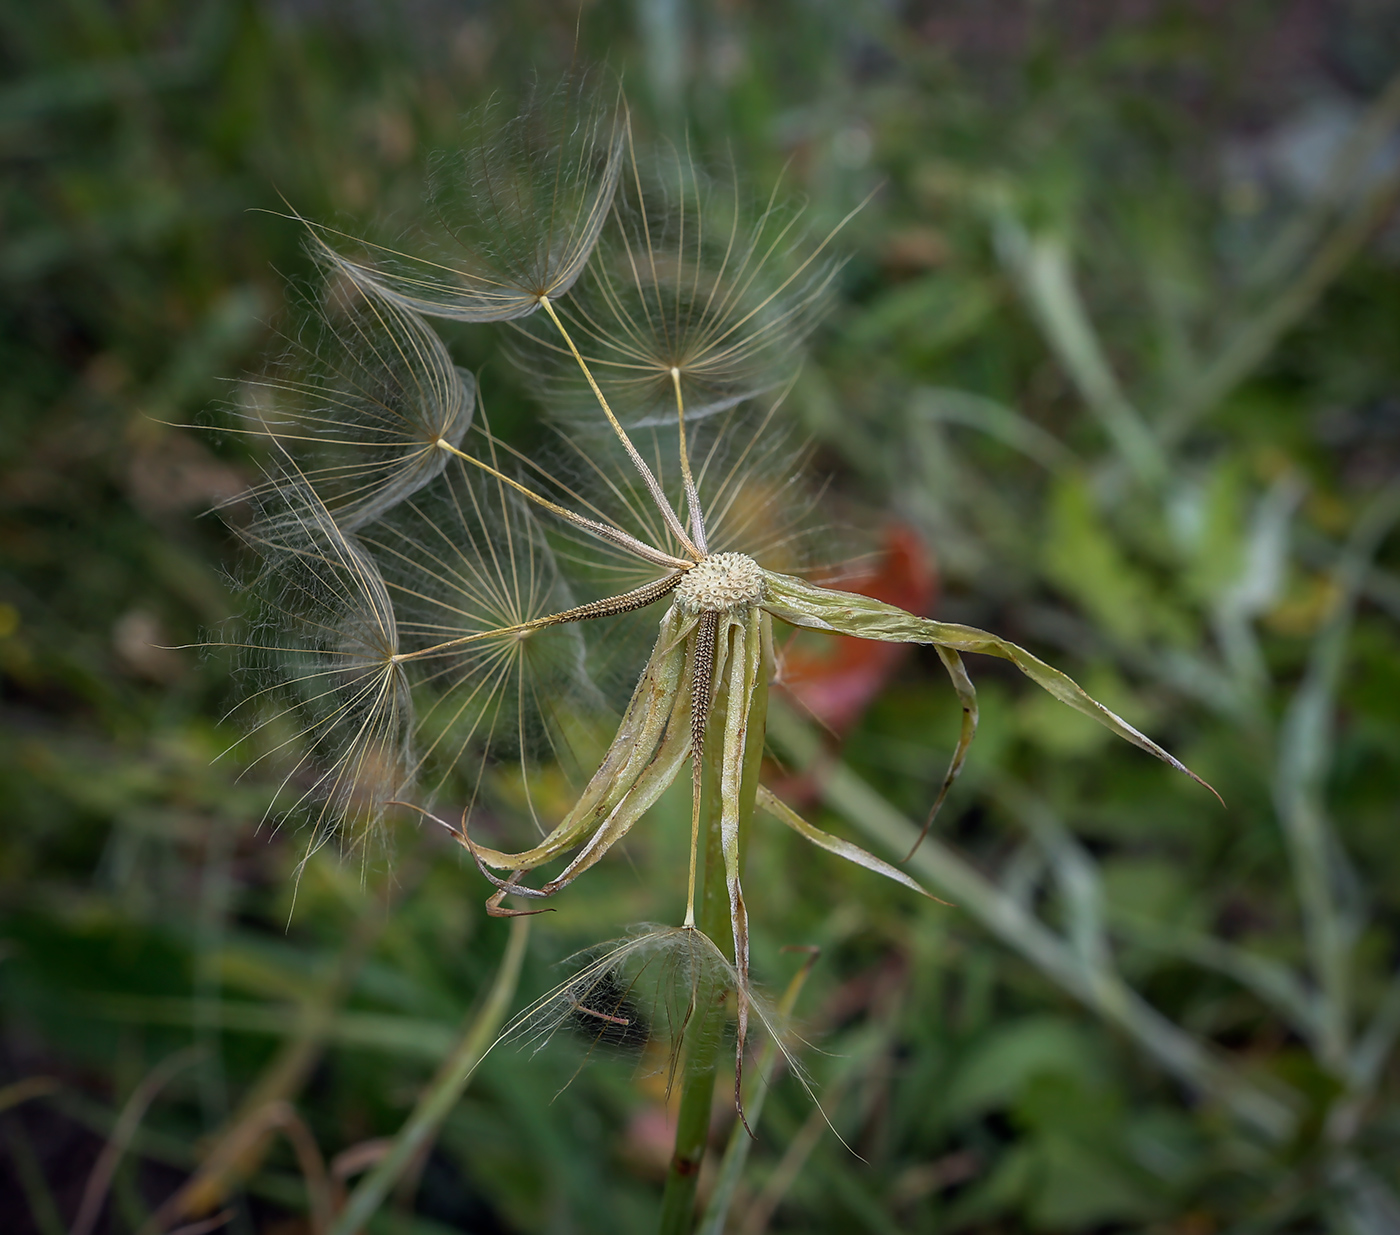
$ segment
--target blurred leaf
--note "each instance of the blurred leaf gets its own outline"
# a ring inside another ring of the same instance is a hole
[[[999,295],[994,283],[956,272],[936,272],[894,287],[865,308],[843,337],[842,344],[859,354],[878,347],[894,347],[905,364],[916,369],[974,334],[998,305]]]
[[[1071,1021],[1047,1015],[1025,1018],[997,1027],[974,1047],[953,1078],[945,1102],[950,1118],[964,1119],[990,1110],[1013,1107],[1025,1087],[1035,1078],[1042,1075],[1068,1076],[1091,1086],[1105,1079],[1098,1051],[1082,1027]]]
[[[1064,474],[1054,484],[1044,542],[1044,558],[1047,575],[1063,592],[1077,600],[1102,627],[1125,644],[1144,644],[1162,627],[1161,604],[1150,582],[1140,574],[1106,528],[1097,511],[1089,485],[1082,475]]]

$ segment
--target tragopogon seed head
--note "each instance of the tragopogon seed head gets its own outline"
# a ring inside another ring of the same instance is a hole
[[[393,796],[413,790],[425,815],[437,790],[460,789],[461,839],[494,887],[489,913],[534,913],[504,903],[552,898],[607,857],[688,769],[693,792],[687,906],[682,927],[650,930],[600,957],[537,1006],[543,1033],[563,1021],[595,1020],[605,1033],[630,1028],[647,975],[662,975],[649,1017],[670,999],[685,1020],[724,987],[735,992],[736,1101],[751,1013],[766,1015],[749,982],[749,915],[742,883],[743,845],[756,806],[818,847],[913,891],[924,891],[899,868],[809,824],[759,783],[775,622],[869,639],[934,644],[962,707],[960,732],[934,810],[958,775],[978,724],[977,697],[960,652],[1004,657],[1054,697],[1183,771],[1171,756],[1048,665],[990,633],[918,617],[874,599],[841,593],[759,566],[791,536],[793,492],[770,429],[786,390],[766,402],[753,396],[776,385],[832,274],[820,257],[831,238],[794,253],[796,218],[772,205],[748,228],[684,171],[656,193],[633,158],[629,201],[579,303],[553,304],[588,264],[614,197],[624,142],[623,111],[574,84],[503,124],[488,110],[469,152],[440,166],[436,200],[444,238],[460,248],[419,259],[378,251],[373,265],[322,253],[351,290],[332,299],[332,360],[311,379],[275,385],[293,409],[258,419],[276,437],[284,464],[255,497],[262,511],[248,538],[263,556],[251,650],[280,705],[265,722],[302,751],[287,780],[313,808],[320,838],[333,823],[373,824]],[[419,312],[476,321],[522,317],[543,307],[527,335],[573,374],[563,388],[588,391],[595,435],[574,415],[563,435],[581,476],[560,477],[494,438],[482,412],[469,435],[467,389]],[[602,754],[576,763],[586,782],[572,801],[537,810],[531,789],[570,760],[570,743],[599,705],[590,650],[619,640],[613,622],[674,596],[655,627],[650,655]],[[505,752],[518,758],[515,777],[540,835],[514,853],[477,843],[469,833],[477,789]],[[700,853],[707,853],[706,896],[696,917]],[[727,933],[734,951],[727,960],[710,936]]]

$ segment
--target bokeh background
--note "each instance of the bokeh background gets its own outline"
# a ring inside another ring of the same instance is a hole
[[[789,406],[830,486],[830,508],[874,545],[848,585],[1028,644],[1192,764],[1229,806],[1069,714],[999,663],[975,663],[984,732],[915,872],[958,904],[930,905],[768,828],[755,831],[748,874],[759,976],[779,991],[799,964],[785,945],[823,949],[798,1003],[807,1069],[845,1149],[791,1077],[774,1079],[728,1228],[748,1232],[1396,1232],[1400,1181],[1400,535],[1400,5],[1393,0],[910,0],[651,0],[575,5],[436,0],[6,0],[0,15],[0,1218],[6,1231],[68,1232],[97,1169],[111,1184],[83,1217],[90,1231],[136,1231],[250,1113],[276,1102],[292,1135],[258,1138],[211,1201],[235,1232],[307,1231],[306,1140],[348,1181],[399,1126],[497,971],[509,928],[484,914],[485,882],[447,839],[405,827],[393,862],[319,854],[291,893],[305,838],[263,820],[279,775],[238,746],[230,657],[200,650],[236,611],[237,540],[208,512],[256,475],[257,452],[218,431],[311,267],[286,208],[353,228],[413,221],[427,152],[451,145],[463,110],[584,59],[623,76],[639,131],[733,166],[761,194],[781,176],[819,233],[882,185],[843,236],[849,261]],[[494,1052],[374,1231],[625,1232],[651,1228],[667,1153],[664,1059],[624,1045],[602,1053],[566,1031],[542,1048]],[[924,814],[956,731],[957,709],[934,657],[805,642],[791,649],[789,697],[827,722],[821,736],[795,705],[773,730],[789,791],[822,823],[886,854]],[[559,960],[640,920],[673,920],[686,804],[668,799],[619,856],[572,889],[534,930],[517,1003],[557,981]],[[452,336],[462,364],[478,367],[497,430],[528,444],[538,429],[519,380],[486,330]],[[799,771],[819,743],[826,770]]]

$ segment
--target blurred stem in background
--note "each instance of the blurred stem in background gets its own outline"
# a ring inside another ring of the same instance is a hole
[[[421,1096],[413,1112],[378,1161],[350,1195],[330,1229],[332,1235],[354,1235],[363,1228],[407,1170],[424,1156],[447,1116],[460,1099],[467,1084],[497,1038],[512,1005],[529,937],[530,917],[518,917],[511,920],[510,938],[495,981],[483,1004],[464,1029],[462,1037]]]

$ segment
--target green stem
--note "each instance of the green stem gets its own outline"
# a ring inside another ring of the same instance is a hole
[[[687,1235],[693,1228],[696,1189],[708,1137],[723,1026],[722,992],[701,975],[693,994],[694,1006],[684,1042],[685,1055],[677,1129],[665,1186],[658,1229],[659,1235]],[[719,744],[711,743],[706,753],[703,790],[703,826],[704,844],[698,924],[700,930],[726,952],[729,933],[728,901],[724,875],[718,785]],[[718,729],[717,716],[712,712],[708,727],[712,732]]]
[[[672,1157],[665,1185],[658,1229],[659,1235],[688,1235],[694,1229],[696,1188],[708,1138],[723,1027],[722,992],[701,978],[694,993],[694,1011],[686,1036],[680,1107]],[[732,957],[732,938],[721,829],[720,777],[721,743],[707,742],[703,783],[704,855],[698,922],[700,930]],[[740,794],[740,842],[742,855],[755,806],[766,729],[768,684],[772,668],[771,634],[764,614],[761,628],[762,652],[753,692],[746,704],[749,711]],[[723,732],[728,701],[721,698],[711,710],[706,731],[717,736]],[[742,641],[736,637],[730,656],[743,655]]]
[[[510,936],[498,973],[486,999],[391,1144],[388,1152],[357,1186],[331,1228],[330,1235],[357,1235],[372,1217],[406,1169],[429,1142],[460,1097],[474,1071],[495,1041],[516,989],[529,933],[530,918],[523,916],[512,919]]]

